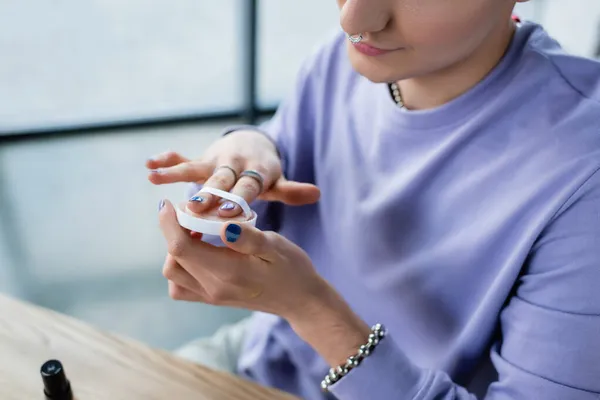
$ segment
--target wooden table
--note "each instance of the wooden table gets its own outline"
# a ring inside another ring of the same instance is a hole
[[[137,342],[100,331],[84,323],[71,318],[39,307],[23,303],[0,295],[0,400],[15,400],[44,399],[40,368],[46,360],[56,358],[62,362],[77,400],[202,400],[206,399],[233,400],[294,400],[291,396],[244,381],[236,377],[213,371],[177,358],[167,352],[150,348]]]

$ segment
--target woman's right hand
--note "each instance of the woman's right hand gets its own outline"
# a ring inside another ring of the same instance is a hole
[[[147,161],[146,166],[151,170],[148,179],[154,184],[159,185],[180,182],[192,182],[227,191],[242,197],[249,203],[258,198],[270,201],[278,201],[290,205],[303,205],[316,203],[320,196],[320,191],[315,185],[286,180],[282,173],[281,162],[274,144],[260,132],[248,130],[241,130],[230,133],[213,143],[199,159],[190,160],[175,152],[167,152],[153,157]],[[208,193],[198,193],[190,199],[187,206],[190,211],[201,215],[218,206],[217,215],[228,219],[239,215],[242,210],[237,204],[226,202],[219,206],[218,198]],[[257,171],[263,178],[263,189],[261,193],[258,180],[247,176],[240,176],[242,172],[249,170]]]

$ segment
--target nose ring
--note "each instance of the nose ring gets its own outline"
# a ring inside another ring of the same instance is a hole
[[[356,44],[362,41],[363,39],[363,38],[362,34],[355,35],[351,35],[349,33],[347,36],[350,42],[354,44]]]

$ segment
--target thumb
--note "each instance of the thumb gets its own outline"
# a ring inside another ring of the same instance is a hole
[[[268,235],[264,232],[250,225],[234,223],[229,223],[224,226],[221,233],[221,240],[231,249],[242,254],[253,255],[263,259],[269,259],[269,254],[274,250]]]
[[[290,181],[281,176],[269,190],[260,196],[261,199],[269,201],[277,201],[294,206],[301,206],[316,203],[320,197],[320,190],[316,185],[294,181]]]
[[[184,228],[179,224],[173,204],[166,200],[161,200],[159,203],[159,217],[160,227],[165,238],[169,242],[178,242],[181,237],[188,236]]]

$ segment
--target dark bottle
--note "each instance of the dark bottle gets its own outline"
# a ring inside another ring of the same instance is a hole
[[[62,364],[57,360],[48,360],[41,366],[41,373],[44,386],[44,393],[47,400],[72,400],[73,396],[69,380],[67,378]]]

